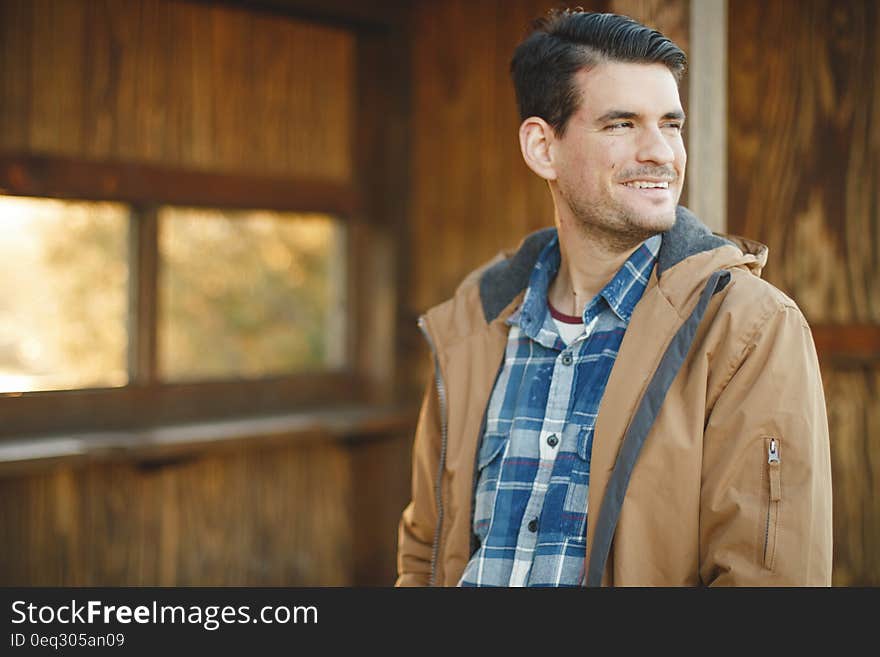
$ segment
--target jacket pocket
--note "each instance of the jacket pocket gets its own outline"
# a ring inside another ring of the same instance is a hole
[[[776,547],[781,499],[781,471],[780,440],[775,437],[765,437],[764,444],[766,459],[767,479],[768,483],[767,490],[767,499],[763,561],[764,569],[773,570]]]
[[[477,459],[477,482],[475,491],[473,529],[480,542],[484,542],[487,535],[496,497],[503,453],[508,442],[508,436],[496,434],[485,434],[482,440]]]

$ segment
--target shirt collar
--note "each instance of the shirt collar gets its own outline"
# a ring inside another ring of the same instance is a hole
[[[626,325],[645,288],[657,258],[661,240],[661,235],[655,235],[639,245],[611,280],[585,308],[582,318],[587,325],[608,306]],[[518,325],[530,337],[537,340],[545,323],[551,319],[547,304],[547,295],[550,285],[558,272],[561,261],[558,236],[554,236],[540,253],[531,274],[523,302],[506,322],[511,325]]]
[[[628,324],[635,307],[643,294],[656,261],[662,239],[660,235],[655,235],[643,242],[631,255],[614,276],[598,295],[602,297],[621,320]],[[584,314],[585,322],[590,308],[598,299],[594,299],[587,307]],[[599,314],[601,308],[593,313]]]

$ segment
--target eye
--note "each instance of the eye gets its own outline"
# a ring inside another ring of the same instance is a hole
[[[683,124],[678,121],[671,121],[663,124],[662,127],[674,130],[677,132],[681,132],[683,128]]]
[[[633,123],[630,121],[621,121],[615,122],[610,124],[605,127],[605,130],[620,130],[633,127]]]

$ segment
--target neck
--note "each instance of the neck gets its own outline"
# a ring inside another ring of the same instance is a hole
[[[636,249],[641,242],[631,246],[593,229],[570,217],[561,216],[557,211],[556,218],[561,259],[560,268],[548,292],[550,303],[562,313],[581,316],[586,306],[607,284]]]

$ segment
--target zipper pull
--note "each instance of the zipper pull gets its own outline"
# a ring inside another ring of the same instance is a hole
[[[768,452],[769,484],[770,482],[770,500],[775,502],[781,500],[780,462],[781,464],[778,448],[778,443],[775,438],[771,438],[769,443]]]
[[[775,438],[771,438],[770,440],[768,452],[768,464],[779,463],[780,461],[777,442]]]

